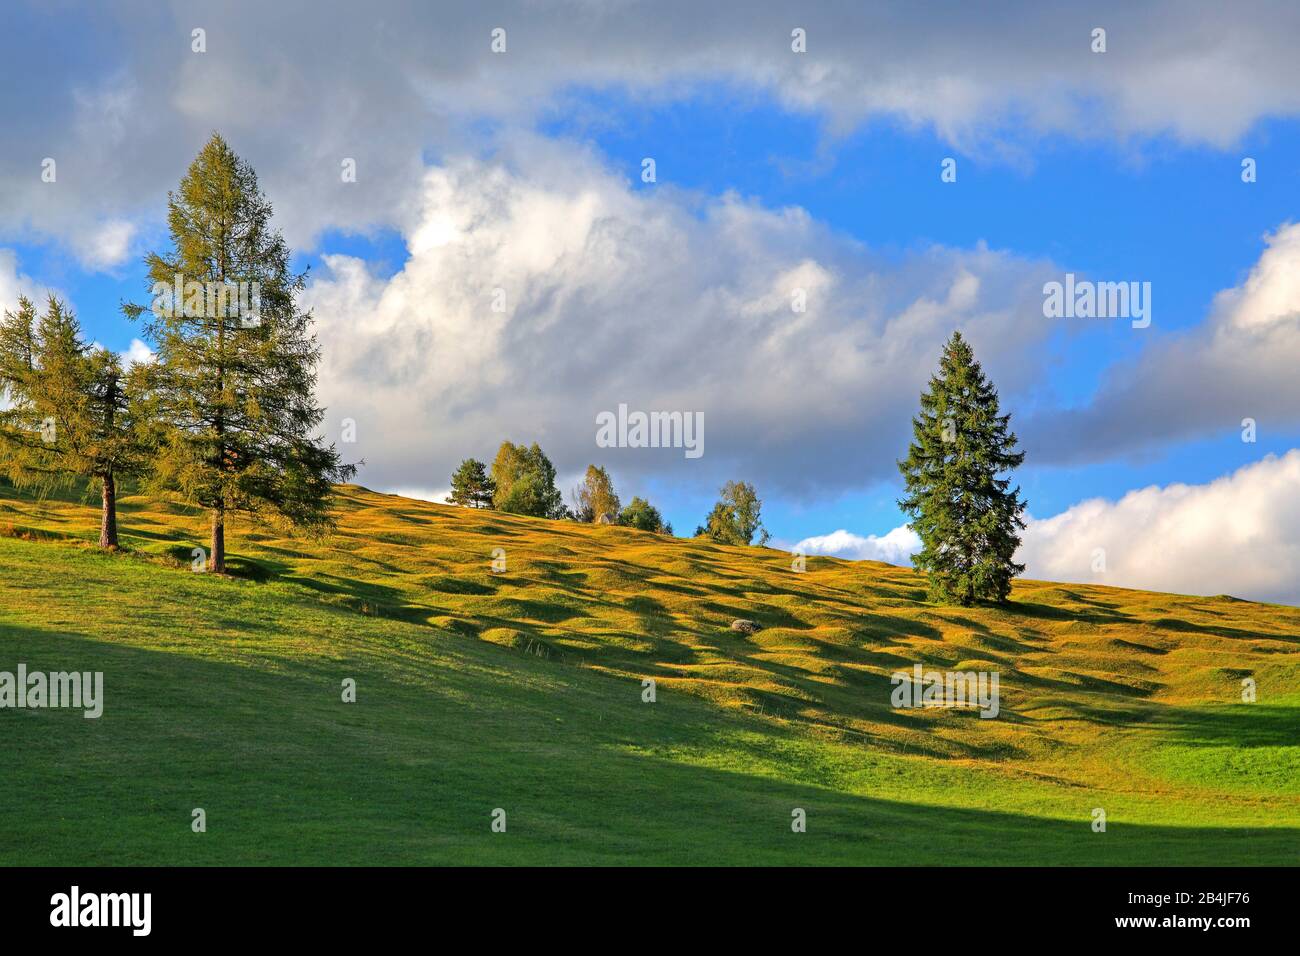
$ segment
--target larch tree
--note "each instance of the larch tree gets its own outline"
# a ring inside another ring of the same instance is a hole
[[[146,257],[153,306],[126,306],[129,316],[140,319],[156,355],[149,381],[150,409],[160,437],[153,482],[211,511],[210,571],[224,572],[226,516],[239,512],[292,527],[319,531],[331,526],[329,506],[332,484],[352,478],[356,466],[343,464],[337,451],[317,434],[323,414],[314,397],[319,348],[312,331],[312,316],[297,305],[306,275],[290,272],[290,250],[271,222],[273,208],[261,190],[254,170],[214,133],[167,201],[171,249]]]
[[[117,520],[118,480],[141,473],[148,453],[148,443],[139,421],[139,372],[125,373],[119,356],[107,349],[87,344],[76,316],[52,295],[42,316],[27,298],[21,298],[17,313],[6,312],[0,324],[0,394],[7,407],[0,411],[0,466],[16,486],[48,490],[87,480],[98,484],[101,497],[100,548],[119,548]]]

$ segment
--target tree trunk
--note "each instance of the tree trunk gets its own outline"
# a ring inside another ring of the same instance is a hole
[[[102,487],[102,507],[100,540],[99,545],[101,549],[117,549],[119,545],[117,529],[115,477],[112,464],[107,464],[101,477]],[[104,435],[111,436],[115,434],[115,414],[120,396],[117,374],[110,374],[105,392],[104,409]]]
[[[115,477],[110,473],[102,477],[102,503],[101,526],[99,545],[101,549],[117,549],[119,545],[117,526]]]
[[[211,540],[211,549],[209,565],[209,571],[216,573],[225,573],[224,513],[224,501],[219,501],[212,511]]]

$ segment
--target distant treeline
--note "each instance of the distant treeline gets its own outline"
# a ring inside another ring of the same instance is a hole
[[[556,468],[537,443],[525,446],[503,441],[490,469],[481,461],[471,458],[463,460],[451,477],[450,503],[467,507],[484,508],[537,517],[624,526],[672,536],[673,528],[649,501],[635,496],[624,506],[605,467],[589,464],[582,481],[573,491],[568,505],[556,485]],[[756,540],[763,545],[770,537],[761,524],[761,502],[751,484],[729,480],[721,490],[720,497],[703,524],[697,527],[694,535],[724,544],[749,545]]]

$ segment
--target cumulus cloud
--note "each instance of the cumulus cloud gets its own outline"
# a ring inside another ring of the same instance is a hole
[[[0,248],[0,309],[15,309],[19,296],[25,296],[34,302],[38,302],[47,294],[47,290],[26,274],[20,273],[16,254],[13,250]]]
[[[1062,464],[1101,460],[1161,444],[1240,429],[1244,418],[1254,419],[1259,427],[1277,430],[1300,426],[1300,282],[1300,224],[1285,224],[1265,238],[1265,249],[1243,284],[1218,294],[1207,321],[1190,332],[1154,339],[1136,358],[1116,363],[1108,370],[1095,396],[1082,408],[1041,412],[1019,429],[1034,461]]]
[[[827,117],[838,131],[880,116],[927,129],[970,151],[1027,153],[1025,138],[1048,134],[1129,142],[1136,137],[1169,135],[1187,142],[1227,148],[1262,118],[1300,113],[1300,66],[1291,49],[1300,27],[1300,8],[1288,2],[1252,3],[1249,12],[1212,2],[1111,3],[1075,9],[1029,1],[1000,5],[996,16],[974,4],[949,6],[940,17],[908,1],[795,9],[775,0],[540,5],[522,0],[493,7],[490,17],[475,5],[396,0],[383,4],[230,2],[219,5],[108,3],[78,10],[33,1],[10,11],[0,41],[0,107],[9,140],[26,146],[0,157],[0,231],[27,229],[72,241],[115,221],[162,217],[158,183],[174,183],[211,129],[221,129],[258,167],[292,245],[300,248],[322,229],[402,225],[408,190],[426,155],[464,147],[473,130],[504,124],[527,127],[583,89],[614,90],[636,97],[681,98],[708,84]],[[79,244],[90,265],[122,243]],[[1109,31],[1107,53],[1091,52],[1091,30],[1100,23]],[[44,156],[58,160],[58,183],[41,182],[39,163]],[[507,52],[492,54],[488,33],[498,25],[507,31]],[[59,81],[48,81],[49,49],[75,50],[59,61]],[[345,157],[357,160],[358,182],[344,185],[338,172]],[[795,26],[807,31],[807,53],[790,51]],[[206,53],[192,51],[191,30],[205,29]]]
[[[360,259],[332,255],[307,291],[323,349],[319,391],[333,422],[353,418],[367,481],[379,487],[424,486],[469,453],[489,457],[500,440],[540,441],[562,472],[578,472],[596,457],[624,476],[654,473],[706,489],[740,473],[767,491],[799,494],[859,487],[893,474],[917,397],[952,329],[962,328],[1005,390],[1028,386],[1042,371],[1027,359],[1051,327],[1041,316],[1041,284],[1053,268],[980,247],[964,251],[934,248],[887,259],[820,225],[799,208],[769,209],[733,194],[710,200],[669,190],[638,190],[577,148],[529,138],[492,163],[461,159],[428,170],[407,242],[411,256],[397,275],[378,279]],[[632,410],[698,412],[705,418],[705,455],[688,460],[682,449],[597,449],[596,416],[624,404]],[[798,292],[807,300],[804,312],[792,308]]]
[[[1300,448],[1279,456],[1271,456],[1204,485],[1173,484],[1133,490],[1117,501],[1090,498],[1053,517],[1028,522],[1019,556],[1031,578],[1098,583],[1154,590],[1210,595],[1222,593],[1259,600],[1300,604]]]
[[[128,368],[136,364],[145,364],[152,363],[156,356],[152,349],[140,339],[136,338],[131,341],[127,350],[121,353],[124,367]]]
[[[1101,584],[1167,592],[1208,595],[1226,593],[1249,599],[1300,604],[1300,448],[1279,456],[1270,456],[1204,485],[1173,484],[1133,490],[1118,500],[1087,499],[1054,516],[1042,519],[1028,518],[1016,560],[1026,565],[1025,576],[1032,579]],[[805,553],[907,565],[921,542],[906,524],[881,537],[857,535],[843,530],[804,539],[795,547]]]
[[[828,534],[805,538],[796,544],[792,550],[808,555],[825,555],[855,560],[872,560],[898,565],[909,565],[911,556],[921,549],[920,537],[907,525],[902,525],[881,536],[872,535],[862,536],[840,529]]]
[[[94,271],[105,271],[126,261],[130,254],[132,240],[136,232],[136,225],[123,220],[113,220],[104,223],[82,234],[74,235],[70,240],[72,248],[83,266]]]

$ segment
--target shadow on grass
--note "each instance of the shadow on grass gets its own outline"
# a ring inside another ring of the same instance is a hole
[[[1201,624],[1174,617],[1151,618],[1131,615],[1114,609],[1119,605],[1085,599],[1068,591],[1068,596],[1078,606],[1064,607],[1034,602],[1012,601],[1002,605],[991,605],[991,609],[1003,611],[1009,617],[1019,616],[1052,621],[1081,622],[1097,625],[1117,624],[1135,627],[1147,627],[1166,631],[1206,635],[1234,639],[1251,640],[1266,639],[1300,642],[1300,635],[1266,633],[1218,624]]]
[[[1175,742],[1197,746],[1227,746],[1248,748],[1300,746],[1300,708],[1272,706],[1260,703],[1241,703],[1200,708],[1161,707],[1153,716],[1148,724],[1168,733]]]
[[[700,702],[678,698],[647,709],[625,682],[574,671],[556,686],[544,666],[513,657],[516,680],[503,679],[490,647],[461,660],[429,661],[415,683],[385,673],[385,662],[342,657],[322,670],[287,658],[216,661],[22,626],[0,625],[0,662],[18,655],[33,669],[87,669],[105,672],[105,711],[97,722],[70,711],[0,711],[7,775],[0,862],[52,865],[393,864],[502,863],[506,864],[1159,865],[1294,863],[1298,829],[1130,824],[1116,808],[1105,836],[1091,833],[1091,806],[1115,806],[1114,795],[1081,790],[1055,795],[1051,816],[934,805],[851,792],[826,779],[815,742],[763,728],[774,749],[746,756],[735,735],[760,726],[724,716]],[[364,704],[342,705],[330,672],[356,675]],[[188,838],[193,806],[204,806],[211,828],[206,839]],[[495,806],[508,809],[509,839],[490,833],[490,813]],[[794,807],[807,811],[808,832],[794,835],[789,825]],[[727,763],[708,767],[670,751]]]

